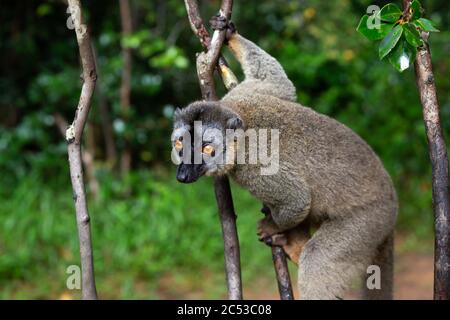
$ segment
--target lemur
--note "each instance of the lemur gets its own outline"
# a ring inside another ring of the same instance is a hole
[[[296,89],[277,60],[253,43],[240,35],[227,24],[227,45],[242,67],[246,79],[217,102],[197,101],[175,112],[172,145],[178,163],[177,178],[180,182],[188,183],[196,181],[201,176],[227,175],[261,201],[272,214],[261,220],[258,226],[259,239],[271,245],[281,245],[292,261],[298,265],[298,290],[301,299],[340,299],[356,277],[367,277],[366,269],[370,265],[378,265],[381,271],[381,289],[365,290],[365,299],[392,299],[393,263],[393,236],[397,213],[397,196],[392,182],[381,161],[365,141],[344,124],[297,103]],[[279,169],[274,175],[261,175],[261,163],[251,164],[217,161],[220,157],[235,160],[237,151],[246,146],[235,141],[227,145],[224,138],[226,129],[245,130],[277,129],[279,133]],[[195,153],[194,143],[182,139],[188,133],[203,140],[200,150],[204,159],[197,164],[184,160],[183,155]],[[204,136],[209,129],[219,130],[221,134]],[[202,129],[195,131],[194,121],[201,121]]]

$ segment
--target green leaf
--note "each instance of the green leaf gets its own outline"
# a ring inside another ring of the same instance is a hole
[[[423,18],[416,19],[418,20],[413,21],[413,24],[424,31],[429,32],[439,32],[439,30],[435,28],[433,22],[427,19]]]
[[[419,19],[422,15],[422,8],[420,2],[417,0],[413,0],[411,4],[411,8],[413,12],[411,18],[412,21]]]
[[[381,42],[379,48],[379,54],[380,60],[387,56],[397,44],[403,32],[403,29],[401,25],[398,25],[392,29],[389,33]]]
[[[373,41],[374,40],[380,40],[382,39],[390,32],[394,25],[392,24],[381,23],[377,29],[375,25],[368,23],[368,19],[371,18],[367,15],[364,15],[361,19],[357,28],[358,33],[359,32],[368,39]]]
[[[402,14],[402,12],[398,6],[394,4],[391,3],[386,5],[381,9],[380,14],[381,20],[389,22],[394,23],[399,20]]]
[[[398,42],[398,43],[394,49],[388,57],[390,63],[398,70],[396,71],[402,72],[407,69],[412,65],[416,55],[417,51],[416,47],[411,46],[407,41],[403,39],[403,40]]]
[[[410,23],[403,25],[403,32],[408,43],[414,47],[418,47],[422,45],[423,43],[422,39],[419,32],[418,31],[414,25]]]

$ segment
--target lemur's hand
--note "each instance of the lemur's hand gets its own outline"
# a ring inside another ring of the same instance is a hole
[[[266,215],[265,218],[261,219],[258,224],[258,231],[257,233],[259,240],[263,242],[269,246],[284,246],[287,244],[287,240],[286,236],[279,228],[274,222],[270,213],[270,209],[267,207],[265,205],[261,211]]]
[[[226,34],[225,41],[226,43],[236,32],[236,28],[233,22],[229,21],[224,17],[219,15],[216,15],[211,18],[209,22],[212,29],[221,31],[222,30],[226,30]]]

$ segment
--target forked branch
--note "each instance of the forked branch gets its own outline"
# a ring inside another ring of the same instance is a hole
[[[226,273],[228,290],[228,296],[230,300],[238,300],[243,299],[240,266],[240,252],[236,224],[236,217],[230,189],[229,181],[227,177],[215,178],[215,191],[220,217],[224,241]],[[205,27],[202,19],[199,13],[198,5],[195,0],[185,0],[185,3],[191,27],[199,39],[202,45],[207,51],[200,53],[197,59],[197,69],[202,95],[204,100],[218,100],[214,83],[213,73],[218,61],[220,53],[225,37],[225,30],[215,30],[212,39]],[[231,16],[232,0],[223,0],[219,14],[226,19],[229,20]],[[221,74],[226,76],[233,75],[230,69],[229,71]],[[223,70],[228,70],[222,64]]]

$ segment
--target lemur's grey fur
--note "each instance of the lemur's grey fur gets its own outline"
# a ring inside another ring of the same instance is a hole
[[[377,264],[381,269],[381,290],[366,290],[366,298],[383,299],[392,298],[393,235],[397,212],[397,197],[390,178],[376,154],[359,136],[346,126],[328,117],[296,103],[295,88],[278,62],[255,44],[234,32],[227,41],[229,47],[242,66],[246,79],[218,102],[194,102],[184,109],[176,112],[175,119],[174,141],[185,130],[191,130],[194,120],[202,121],[204,127],[213,126],[223,131],[227,128],[278,129],[280,133],[279,170],[277,174],[266,176],[260,174],[260,165],[238,164],[230,166],[217,165],[207,168],[206,175],[228,174],[240,185],[270,208],[273,218],[263,219],[259,226],[259,236],[263,238],[284,234],[286,241],[281,243],[292,260],[299,265],[298,286],[301,299],[338,299],[357,277],[365,277],[367,266]],[[311,236],[311,225],[316,230]],[[224,153],[236,151],[226,149]]]

